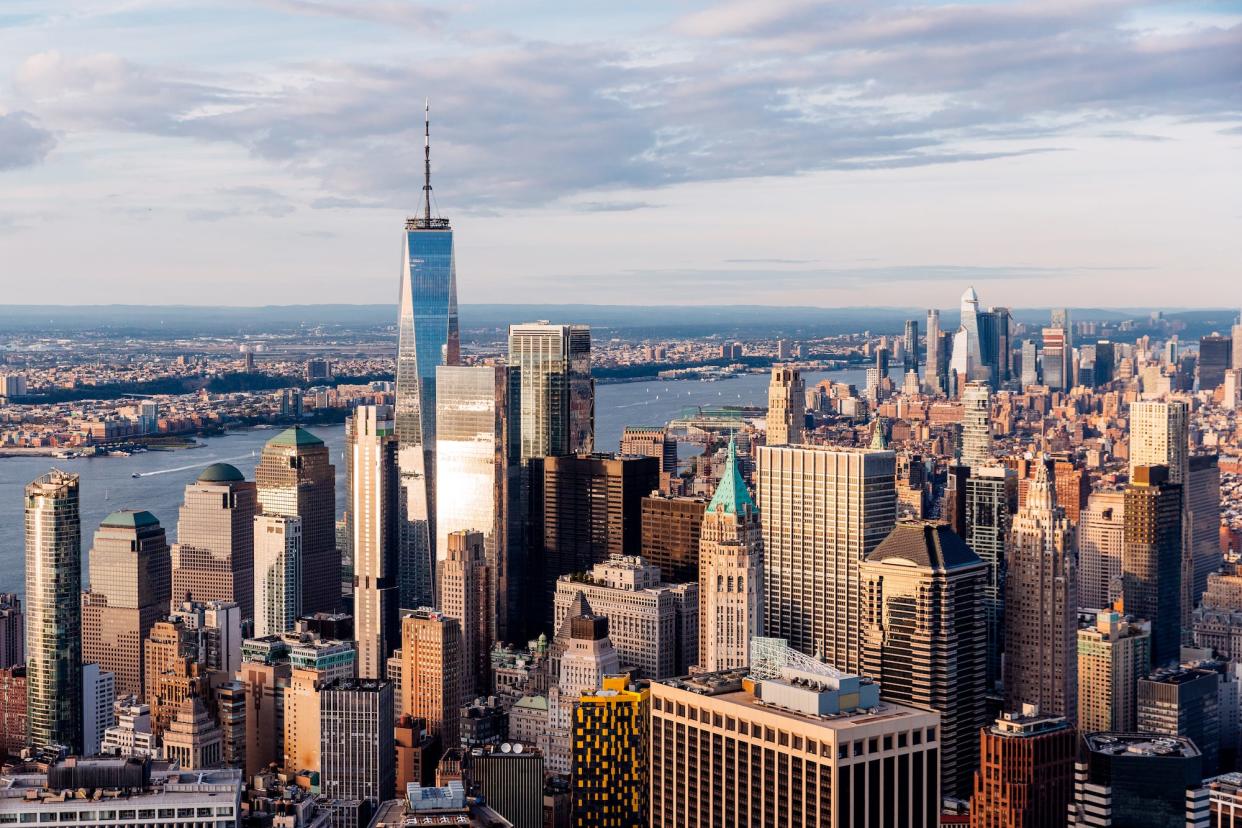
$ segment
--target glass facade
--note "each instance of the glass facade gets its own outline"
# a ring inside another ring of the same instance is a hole
[[[401,606],[412,607],[434,603],[434,531],[436,368],[441,365],[456,365],[461,358],[456,291],[453,234],[447,219],[407,219],[404,245],[400,297],[399,334],[396,374],[395,423],[401,479],[401,520],[399,579]]]
[[[519,483],[520,465],[517,419],[520,398],[519,371],[501,366],[441,366],[438,370],[438,389],[436,443],[437,471],[436,522],[438,562],[447,558],[447,535],[457,531],[477,531],[484,535],[484,554],[494,577],[491,604],[496,610],[495,626],[502,640],[511,640],[509,624],[517,621],[511,616],[519,599],[520,574],[525,570]]]
[[[54,470],[26,486],[25,528],[26,548],[27,706],[30,742],[36,749],[58,744],[69,748],[71,753],[82,752],[82,729],[81,576],[81,559],[78,475]]]
[[[591,376],[590,329],[584,325],[556,325],[538,323],[511,326],[509,338],[509,365],[519,369],[521,377],[521,456],[523,460],[540,457],[592,452],[594,448],[594,388]]]

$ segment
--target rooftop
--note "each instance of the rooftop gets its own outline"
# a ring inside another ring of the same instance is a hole
[[[110,514],[101,522],[101,526],[120,528],[137,528],[160,525],[158,519],[148,511],[143,510],[123,509]]]
[[[300,426],[295,426],[280,433],[267,442],[267,446],[286,447],[296,447],[324,445],[323,441],[311,432]]]
[[[226,463],[215,463],[204,469],[196,480],[201,483],[215,483],[240,482],[245,480],[244,475],[235,467]]]
[[[731,438],[729,443],[726,464],[714,495],[706,508],[707,512],[722,512],[730,514],[737,514],[748,508],[753,511],[758,510],[750,494],[737,463],[735,440]]]
[[[924,521],[899,522],[887,536],[866,558],[867,562],[894,561],[906,561],[914,565],[940,571],[982,565],[982,561],[975,553],[947,524]]]
[[[1200,752],[1191,740],[1187,738],[1138,733],[1115,733],[1103,732],[1084,735],[1084,743],[1091,752],[1115,756],[1126,755],[1157,758],[1189,758],[1199,756]]]

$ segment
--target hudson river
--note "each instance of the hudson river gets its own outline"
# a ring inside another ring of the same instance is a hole
[[[263,445],[280,430],[257,428],[204,439],[202,448],[140,453],[127,457],[98,457],[63,460],[47,457],[0,457],[0,591],[24,593],[24,485],[55,465],[81,475],[80,492],[84,589],[89,584],[86,560],[95,529],[108,513],[125,507],[150,510],[163,524],[171,544],[175,539],[177,518],[184,490],[208,464],[224,461],[233,464],[251,480]],[[615,451],[625,425],[662,425],[680,414],[684,407],[702,405],[766,405],[768,374],[746,374],[733,379],[710,382],[680,380],[603,384],[596,389],[596,448],[601,451]],[[329,445],[337,473],[337,511],[340,516],[344,507],[343,425],[312,428]],[[851,369],[826,373],[807,373],[804,378],[808,387],[826,378],[863,385],[864,369]]]

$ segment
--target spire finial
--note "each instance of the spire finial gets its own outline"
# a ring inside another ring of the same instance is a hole
[[[430,227],[431,215],[431,207],[430,203],[431,193],[431,189],[430,176],[431,172],[430,161],[430,118],[429,111],[430,109],[429,98],[425,98],[425,181],[424,185],[425,209],[425,218],[428,227]]]

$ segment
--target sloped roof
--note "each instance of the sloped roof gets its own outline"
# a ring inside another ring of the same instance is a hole
[[[300,426],[294,426],[280,433],[267,442],[270,446],[289,446],[298,447],[305,446],[322,445],[323,441],[311,432]]]
[[[145,510],[123,509],[110,514],[101,522],[101,526],[124,528],[137,528],[155,525],[159,525],[158,519],[151,513]]]
[[[915,565],[941,571],[982,564],[981,558],[947,524],[923,521],[911,521],[897,524],[889,534],[865,559],[869,562],[903,559]]]
[[[719,484],[706,509],[707,512],[723,512],[731,514],[738,514],[747,506],[756,511],[756,505],[751,497],[737,464],[735,441],[731,438],[729,443],[727,461]]]

